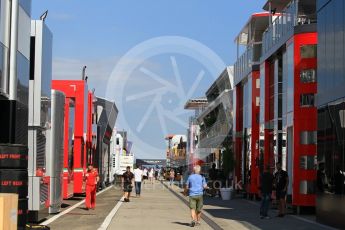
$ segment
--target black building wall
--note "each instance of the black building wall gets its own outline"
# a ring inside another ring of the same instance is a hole
[[[317,97],[318,115],[318,145],[317,150],[318,154],[317,193],[317,202],[316,206],[317,214],[317,220],[324,223],[332,225],[341,229],[345,229],[345,187],[344,183],[345,173],[345,74],[345,0],[317,0],[318,14],[318,93]]]

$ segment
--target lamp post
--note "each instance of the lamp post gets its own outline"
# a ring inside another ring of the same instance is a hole
[[[168,155],[167,160],[169,160],[169,162],[167,162],[169,167],[172,167],[172,158],[173,160],[171,149],[171,141],[174,135],[170,135],[172,134],[168,135],[165,137],[165,140],[168,140]]]

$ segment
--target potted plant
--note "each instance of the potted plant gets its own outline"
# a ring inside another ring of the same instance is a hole
[[[225,183],[220,190],[221,196],[223,200],[228,200],[232,199],[233,195],[232,181],[231,180],[229,175],[233,173],[235,166],[235,160],[231,146],[233,144],[232,143],[228,141],[224,143],[223,144],[224,148],[223,149],[223,167],[224,173],[225,179],[226,177]]]

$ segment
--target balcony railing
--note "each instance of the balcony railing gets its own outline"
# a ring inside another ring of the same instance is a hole
[[[221,136],[227,136],[232,128],[232,124],[226,121],[217,121],[217,122],[213,124],[214,125],[210,127],[200,131],[200,141],[202,141],[209,138],[213,138]]]
[[[247,47],[246,51],[238,58],[234,66],[234,84],[236,85],[246,76],[252,71],[252,66],[257,63],[259,63],[261,55],[262,45],[261,43],[257,43]]]
[[[294,31],[294,27],[298,25],[312,24],[317,22],[313,14],[308,16],[303,10],[304,7],[301,7],[301,9],[299,12],[299,5],[303,4],[303,1],[292,0],[290,4],[276,17],[272,23],[263,34],[263,38],[262,39],[263,43],[262,48],[262,54],[264,55],[270,51],[275,45],[280,43],[284,39],[289,39],[288,35],[292,35]]]

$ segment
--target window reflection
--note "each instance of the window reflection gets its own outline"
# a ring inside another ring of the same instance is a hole
[[[0,41],[0,93],[8,93],[7,90],[7,82],[5,70],[6,66],[5,62],[7,55],[7,49]]]
[[[301,46],[300,50],[301,54],[301,58],[303,59],[304,58],[316,58],[317,56],[317,45],[313,44],[314,45],[305,45]]]
[[[345,161],[344,152],[344,127],[341,125],[344,118],[344,113],[340,112],[345,109],[345,104],[344,100],[339,100],[324,107],[318,110],[318,159],[317,182],[317,188],[319,193],[324,193],[336,195],[345,194],[345,176],[344,159]]]
[[[303,145],[316,144],[317,140],[317,133],[314,131],[302,131],[300,135],[300,143]]]
[[[18,51],[17,52],[17,75],[18,79],[17,86],[17,95],[18,101],[22,102],[24,105],[28,104],[28,98],[29,84],[29,80],[30,72],[29,74],[30,66],[29,61],[23,54]]]
[[[287,52],[286,50],[287,56],[287,112],[289,112],[293,111],[294,93],[294,49],[294,45],[292,42],[287,48]]]
[[[312,83],[316,82],[316,73],[315,69],[305,69],[307,70],[302,70],[300,74],[300,79],[302,83]]]
[[[300,106],[309,107],[310,107],[314,106],[315,102],[315,95],[313,94],[302,94],[300,97]]]

